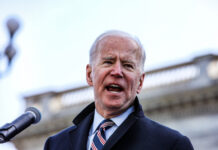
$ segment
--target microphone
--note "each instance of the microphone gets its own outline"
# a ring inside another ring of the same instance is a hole
[[[38,123],[41,119],[41,115],[39,111],[35,108],[34,107],[30,107],[26,109],[24,114],[23,114],[13,121],[13,122],[5,124],[5,125],[0,128],[0,143],[4,143],[8,141],[19,133],[32,124],[34,124]]]

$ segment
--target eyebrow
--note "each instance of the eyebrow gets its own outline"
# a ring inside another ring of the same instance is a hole
[[[135,64],[133,61],[129,60],[124,60],[121,62],[128,63]]]
[[[112,56],[106,56],[108,57],[103,57],[102,60],[115,60],[116,58]],[[128,59],[125,59],[120,62],[125,63],[129,63],[135,65],[135,62],[132,61]]]
[[[101,58],[104,60],[114,60],[115,58],[116,57],[108,56],[106,57]]]

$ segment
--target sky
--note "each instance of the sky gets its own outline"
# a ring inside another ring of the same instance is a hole
[[[209,53],[213,53],[218,54],[218,0],[128,0],[60,0],[39,0],[35,1],[25,0],[0,0],[0,52],[2,52],[6,46],[8,41],[8,35],[5,24],[8,18],[13,17],[17,19],[20,23],[20,27],[15,36],[14,45],[18,51],[13,63],[11,70],[4,76],[0,78],[0,126],[10,122],[23,113],[25,104],[22,96],[24,96],[49,90],[60,90],[86,84],[85,77],[85,67],[89,60],[88,55],[91,45],[98,35],[108,30],[115,29],[124,31],[136,35],[141,41],[145,48],[147,57],[145,66],[145,70],[149,70],[189,60],[197,56]],[[0,150],[16,150],[9,144],[0,144]]]

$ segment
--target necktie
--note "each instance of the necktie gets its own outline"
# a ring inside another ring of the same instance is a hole
[[[89,150],[102,150],[103,147],[106,142],[105,131],[114,125],[114,122],[109,119],[105,119],[107,120],[103,120],[99,125],[97,129],[97,131],[93,139],[93,141],[91,145],[91,149]]]

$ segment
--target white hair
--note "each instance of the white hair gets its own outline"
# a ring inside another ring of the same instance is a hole
[[[131,35],[128,33],[122,31],[116,30],[111,30],[107,31],[98,36],[92,45],[89,53],[89,60],[90,58],[89,62],[91,66],[92,65],[94,60],[95,60],[96,55],[97,51],[97,46],[100,40],[101,41],[104,37],[109,36],[117,36],[126,37],[130,38],[136,42],[139,47],[139,49],[141,53],[141,70],[143,73],[144,69],[144,65],[146,57],[144,48],[143,47],[143,46],[140,41],[136,36]]]

